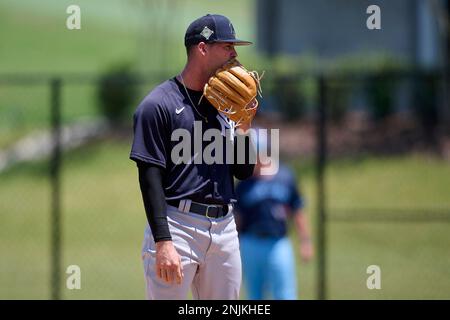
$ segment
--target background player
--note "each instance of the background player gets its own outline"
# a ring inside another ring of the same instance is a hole
[[[299,192],[294,175],[285,165],[280,164],[277,172],[273,172],[268,175],[261,175],[262,167],[269,168],[258,161],[255,168],[253,177],[238,184],[236,191],[238,198],[236,210],[242,258],[244,282],[248,299],[256,300],[270,297],[274,299],[297,299],[296,263],[292,245],[288,237],[288,219],[293,218],[300,242],[300,254],[303,261],[309,261],[312,257],[313,251],[307,217],[303,211],[303,199]],[[266,149],[266,143],[258,139],[258,149]],[[270,296],[265,295],[270,292]]]

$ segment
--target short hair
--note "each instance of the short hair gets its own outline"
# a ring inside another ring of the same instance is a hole
[[[192,51],[193,51],[195,47],[197,47],[198,44],[193,44],[186,47],[186,52],[188,59],[192,53]],[[209,46],[213,45],[217,42],[205,42],[206,45]]]
[[[193,48],[195,45],[191,45],[186,47],[186,51],[187,57],[189,57],[191,53]]]

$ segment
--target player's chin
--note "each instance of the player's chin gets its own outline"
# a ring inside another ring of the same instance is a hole
[[[209,69],[208,75],[208,78],[210,78],[214,76],[216,72],[216,70],[218,70],[221,66],[221,65],[213,69],[212,67],[210,71]]]

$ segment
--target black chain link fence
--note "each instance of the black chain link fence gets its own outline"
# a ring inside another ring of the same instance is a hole
[[[413,72],[409,74],[340,76],[306,75],[280,78],[268,76],[264,81],[265,91],[257,124],[280,128],[281,153],[298,169],[315,232],[316,257],[314,266],[300,267],[301,298],[367,299],[380,298],[450,298],[450,264],[447,245],[450,239],[450,200],[446,193],[450,187],[448,130],[449,126],[448,81],[442,74]],[[2,77],[0,84],[0,242],[2,257],[0,264],[0,297],[4,299],[143,299],[145,292],[140,252],[145,220],[137,180],[137,170],[128,158],[131,139],[132,112],[139,100],[167,74],[136,78],[131,82],[136,94],[121,121],[109,121],[97,106],[99,77],[80,75],[69,75],[62,77],[47,76],[31,77]],[[381,272],[381,289],[368,289],[371,266],[378,266]],[[78,274],[80,287],[76,287]]]

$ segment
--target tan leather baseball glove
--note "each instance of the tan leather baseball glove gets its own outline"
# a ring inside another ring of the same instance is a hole
[[[250,123],[256,114],[258,106],[258,101],[255,97],[259,94],[261,97],[261,91],[260,82],[261,78],[256,71],[247,71],[235,58],[217,70],[213,76],[208,81],[205,85],[203,94],[212,105],[220,112],[236,123],[236,126]]]

